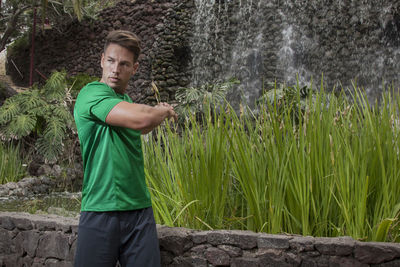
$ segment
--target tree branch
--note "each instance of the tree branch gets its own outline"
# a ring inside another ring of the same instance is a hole
[[[18,19],[23,12],[28,9],[32,7],[30,6],[23,6],[14,10],[9,20],[8,21],[6,28],[3,35],[0,40],[0,52],[4,50],[5,46],[9,43],[9,40],[10,38],[17,28]]]

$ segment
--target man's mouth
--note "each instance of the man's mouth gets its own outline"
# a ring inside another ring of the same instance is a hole
[[[114,82],[118,82],[120,80],[116,77],[110,77],[110,79],[109,77],[110,81]]]

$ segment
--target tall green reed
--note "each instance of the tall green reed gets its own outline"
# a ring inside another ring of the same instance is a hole
[[[23,177],[26,172],[26,165],[24,165],[24,158],[22,158],[20,153],[19,146],[15,146],[10,144],[6,144],[0,143],[0,185],[9,182],[16,182]]]
[[[394,231],[400,203],[399,158],[399,138],[400,124],[398,118],[400,103],[399,97],[388,94],[383,96],[382,104],[371,106],[361,91],[355,90],[351,100],[325,93],[321,85],[321,91],[308,99],[305,110],[298,105],[287,105],[283,102],[260,105],[258,115],[250,113],[237,115],[229,105],[216,112],[207,111],[204,120],[189,119],[180,134],[167,126],[159,129],[156,135],[144,144],[146,174],[151,192],[157,222],[173,226],[182,226],[201,229],[244,229],[274,233],[285,232],[304,235],[325,236],[349,235],[362,240],[388,240],[387,236]]]

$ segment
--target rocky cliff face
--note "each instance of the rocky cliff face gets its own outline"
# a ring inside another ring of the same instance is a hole
[[[140,58],[140,69],[129,85],[128,92],[135,101],[147,103],[156,101],[150,85],[153,80],[159,86],[162,100],[173,100],[175,90],[179,87],[195,86],[224,81],[232,77],[238,78],[242,82],[230,94],[230,99],[245,100],[251,104],[262,93],[262,89],[268,89],[267,82],[287,82],[291,85],[295,83],[297,73],[302,86],[314,80],[315,87],[319,87],[322,74],[325,82],[325,89],[331,90],[335,87],[352,87],[352,81],[365,88],[369,95],[376,98],[384,88],[382,84],[393,84],[397,89],[400,85],[400,1],[382,0],[378,2],[371,0],[340,1],[296,0],[245,0],[241,1],[175,0],[123,0],[114,7],[104,10],[98,20],[72,24],[64,34],[48,30],[44,36],[37,35],[35,61],[36,69],[47,76],[52,70],[65,68],[71,74],[82,72],[100,76],[101,72],[99,64],[104,38],[109,31],[115,29],[128,29],[138,34],[143,41],[143,54]],[[8,64],[8,72],[12,74],[16,82],[26,83],[29,78],[29,48],[12,58],[23,71],[25,79],[21,80],[12,65]],[[35,72],[35,80],[40,81],[41,77]]]
[[[34,81],[40,82],[43,78],[38,72],[48,77],[52,71],[66,69],[68,73],[72,75],[82,72],[101,77],[100,61],[104,40],[109,31],[119,29],[129,30],[136,33],[142,39],[142,54],[139,59],[140,65],[138,73],[131,80],[127,91],[134,101],[147,103],[155,101],[154,93],[151,89],[151,80],[159,86],[161,99],[165,100],[174,98],[174,91],[177,86],[187,86],[189,82],[187,71],[184,67],[188,64],[189,59],[188,48],[188,37],[191,33],[186,29],[190,28],[190,15],[189,11],[194,5],[189,1],[152,1],[139,0],[135,1],[121,1],[114,7],[104,10],[96,21],[85,21],[81,23],[76,22],[68,26],[66,32],[62,34],[54,30],[47,30],[45,35],[37,34],[35,42],[35,68]],[[12,58],[23,74],[23,80],[11,64],[7,64],[7,71],[13,78],[15,83],[22,85],[27,85],[29,81],[29,48],[25,48]]]

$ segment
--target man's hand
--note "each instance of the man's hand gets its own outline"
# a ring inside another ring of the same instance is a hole
[[[175,111],[174,112],[174,108],[169,104],[164,102],[162,102],[158,103],[155,107],[156,108],[167,108],[168,110],[168,119],[172,119],[171,118],[176,122],[178,118],[178,117]]]

